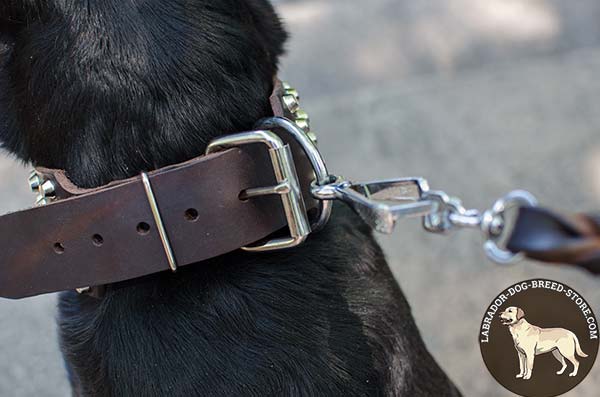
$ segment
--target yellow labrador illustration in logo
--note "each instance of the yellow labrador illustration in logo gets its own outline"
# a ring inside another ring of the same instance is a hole
[[[573,371],[568,374],[572,377],[577,375],[579,367],[579,363],[577,356],[584,358],[589,356],[582,351],[577,336],[572,332],[563,328],[543,328],[530,324],[525,318],[525,313],[523,309],[515,306],[510,306],[503,311],[499,316],[502,324],[507,326],[513,339],[515,348],[517,352],[519,361],[520,373],[515,376],[526,380],[531,378],[534,366],[535,356],[542,354],[551,352],[563,367],[555,374],[562,375],[567,367],[567,359],[573,366]]]

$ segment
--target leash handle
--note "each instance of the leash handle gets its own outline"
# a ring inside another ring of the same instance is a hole
[[[519,252],[531,259],[551,263],[564,263],[581,267],[594,274],[600,274],[600,216],[579,214],[575,215],[562,215],[541,207],[524,206],[519,209],[519,213],[506,245],[511,252]]]

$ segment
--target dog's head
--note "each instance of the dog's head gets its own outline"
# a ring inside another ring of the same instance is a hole
[[[215,136],[251,128],[256,120],[270,114],[268,98],[286,35],[271,5],[265,0],[46,0],[4,0],[0,5],[0,140],[5,148],[22,159],[42,166],[65,169],[73,181],[82,186],[94,186],[193,157],[202,153],[206,143]]]
[[[499,316],[501,323],[504,325],[511,325],[515,324],[524,317],[525,313],[521,308],[513,306],[506,308]]]

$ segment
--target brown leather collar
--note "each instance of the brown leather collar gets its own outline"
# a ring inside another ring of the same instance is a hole
[[[0,297],[21,298],[45,293],[113,283],[167,270],[172,267],[159,232],[162,225],[177,266],[184,266],[224,254],[263,239],[288,225],[285,204],[277,195],[265,195],[246,200],[239,199],[240,192],[253,188],[277,185],[278,180],[268,151],[261,145],[245,145],[200,157],[147,173],[147,180],[159,208],[160,220],[155,217],[141,176],[114,182],[96,189],[80,189],[70,181],[63,170],[37,169],[39,177],[52,183],[56,200],[42,206],[0,216],[0,235],[3,239],[0,255]],[[316,179],[313,167],[302,147],[283,132],[277,135],[290,146],[306,209],[315,211],[318,203],[310,194],[310,183]],[[270,99],[274,115],[306,124],[307,120],[297,105],[297,94],[275,79],[274,91]]]
[[[349,205],[365,222],[378,231],[390,234],[398,218],[409,216],[424,216],[424,226],[428,231],[441,232],[454,225],[463,226],[482,226],[485,215],[471,214],[442,192],[429,191],[426,181],[419,177],[357,184],[338,178],[331,180],[309,130],[307,115],[299,108],[297,93],[276,79],[270,101],[274,117],[260,122],[257,130],[218,138],[209,145],[206,155],[94,189],[81,189],[72,183],[64,171],[38,168],[32,180],[39,193],[38,202],[44,206],[0,216],[0,297],[19,298],[57,291],[90,288],[95,295],[102,290],[98,287],[196,263],[242,248],[252,250],[265,247],[262,240],[288,226],[291,238],[270,239],[268,247],[278,248],[298,244],[327,221],[332,200],[340,200]],[[575,263],[600,274],[600,222],[594,217],[579,217],[576,222],[570,222],[547,211],[528,207],[520,203],[520,214],[502,256],[514,258],[517,252],[538,260]],[[502,217],[509,195],[496,203],[490,215]],[[447,221],[434,225],[431,214]],[[461,215],[452,221],[449,208]],[[488,236],[486,250],[494,239]]]

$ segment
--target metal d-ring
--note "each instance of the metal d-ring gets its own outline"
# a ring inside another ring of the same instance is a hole
[[[502,264],[509,264],[522,259],[522,254],[510,251],[505,248],[498,245],[498,241],[503,233],[504,215],[507,209],[517,206],[537,206],[538,202],[536,198],[529,192],[522,190],[514,190],[495,202],[492,208],[482,213],[480,226],[485,236],[486,240],[484,244],[484,249],[488,257],[495,262]]]
[[[316,183],[319,186],[325,185],[331,182],[331,178],[321,155],[313,141],[307,136],[306,132],[291,121],[285,118],[279,117],[271,117],[259,120],[255,125],[255,129],[264,130],[283,129],[288,133],[297,141],[309,160],[315,173]],[[320,230],[325,226],[329,219],[331,214],[332,206],[332,201],[319,200],[319,214],[317,218],[311,222],[311,228],[313,232]]]

